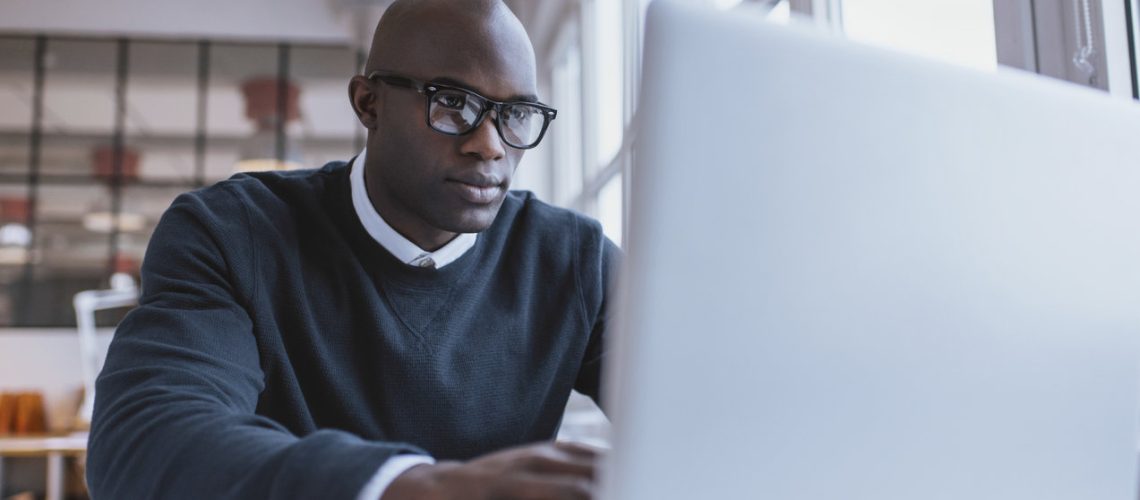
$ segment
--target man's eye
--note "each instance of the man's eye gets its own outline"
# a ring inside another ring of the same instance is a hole
[[[435,100],[437,104],[452,109],[464,109],[467,100],[462,96],[449,94],[441,94],[436,96]]]
[[[507,109],[507,118],[514,121],[524,122],[531,117],[532,113],[529,109],[521,106],[514,106]]]

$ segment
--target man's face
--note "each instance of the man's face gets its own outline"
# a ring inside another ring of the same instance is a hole
[[[428,103],[424,95],[412,90],[373,80],[377,110],[376,127],[369,139],[367,175],[370,195],[386,220],[403,233],[435,230],[448,233],[480,232],[490,226],[504,200],[514,171],[523,154],[523,150],[512,148],[501,140],[490,111],[475,130],[459,136],[446,135],[429,128],[426,117]],[[452,36],[421,37],[408,41],[407,55],[383,70],[418,80],[465,88],[491,99],[502,101],[532,99],[536,91],[533,57],[516,39],[502,39],[514,34],[490,29],[473,37],[469,33]],[[415,241],[414,234],[405,234]]]

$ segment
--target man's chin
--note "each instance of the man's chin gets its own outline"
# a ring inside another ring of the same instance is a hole
[[[444,229],[450,232],[459,233],[479,233],[489,228],[493,224],[501,206],[501,201],[490,206],[464,210],[462,214],[452,218],[450,222]]]

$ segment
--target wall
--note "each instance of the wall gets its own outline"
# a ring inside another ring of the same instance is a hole
[[[0,4],[0,32],[97,34],[111,36],[157,36],[161,37],[278,40],[342,43],[353,40],[354,29],[349,9],[337,8],[328,0],[135,0],[3,0]]]

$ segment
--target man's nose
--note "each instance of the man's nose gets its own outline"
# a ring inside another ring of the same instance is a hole
[[[505,156],[504,144],[499,135],[493,119],[494,111],[490,111],[477,128],[462,137],[461,152],[466,155],[475,156],[484,161],[498,160]]]

